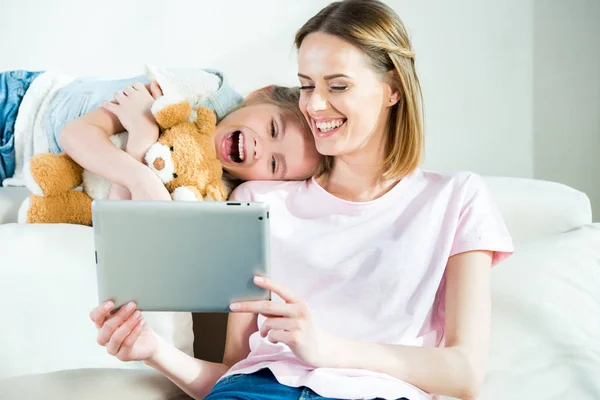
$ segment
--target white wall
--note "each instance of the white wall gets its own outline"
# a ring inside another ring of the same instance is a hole
[[[562,182],[587,193],[592,203],[595,222],[600,220],[600,0],[572,0],[568,2],[559,0],[537,0],[535,4],[534,112],[535,152],[535,174],[537,178]]]
[[[52,69],[71,74],[92,74],[122,77],[142,73],[144,63],[174,66],[196,65],[223,69],[239,91],[244,92],[270,83],[297,84],[295,53],[292,42],[295,30],[330,1],[234,0],[207,1],[185,0],[170,2],[162,0],[104,0],[100,2],[73,0],[0,0],[0,69]],[[470,169],[481,173],[533,177],[532,144],[532,7],[530,1],[514,0],[493,1],[467,0],[452,1],[440,0],[418,1],[398,0],[388,2],[404,19],[414,39],[418,65],[425,95],[427,126],[426,167],[440,169]]]

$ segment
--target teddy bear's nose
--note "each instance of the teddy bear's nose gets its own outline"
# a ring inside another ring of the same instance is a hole
[[[154,168],[158,171],[160,171],[165,167],[165,163],[163,158],[159,157],[155,159],[153,163]]]

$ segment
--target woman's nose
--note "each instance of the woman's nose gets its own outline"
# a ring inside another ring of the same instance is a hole
[[[324,110],[327,108],[327,101],[325,97],[315,91],[310,97],[307,106],[307,110],[309,113],[313,113]]]

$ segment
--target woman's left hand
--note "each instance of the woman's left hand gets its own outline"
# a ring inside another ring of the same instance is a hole
[[[325,367],[332,354],[332,337],[319,329],[314,323],[310,310],[305,302],[293,294],[285,287],[265,277],[255,277],[254,281],[256,285],[277,294],[285,303],[276,302],[267,300],[263,301],[250,301],[234,303],[229,306],[233,312],[249,312],[263,315],[266,319],[260,328],[260,335],[274,343],[284,343],[291,349],[298,359],[315,367]]]

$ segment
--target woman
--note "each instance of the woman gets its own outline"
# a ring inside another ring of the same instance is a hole
[[[242,201],[267,201],[271,206],[272,277],[255,279],[256,284],[273,292],[272,301],[232,303],[223,364],[214,364],[184,356],[145,328],[134,304],[110,314],[113,303],[107,302],[90,313],[99,330],[98,341],[121,360],[140,359],[160,371],[195,398],[222,399],[374,398],[422,400],[444,395],[465,399],[477,398],[484,376],[490,326],[490,267],[513,252],[511,238],[480,177],[470,173],[440,174],[419,169],[422,147],[420,92],[412,48],[403,24],[393,10],[376,0],[350,0],[331,4],[306,23],[296,34],[299,76],[302,87],[300,106],[311,128],[319,152],[328,157],[321,171],[307,182],[247,182],[236,189],[232,198]]]

